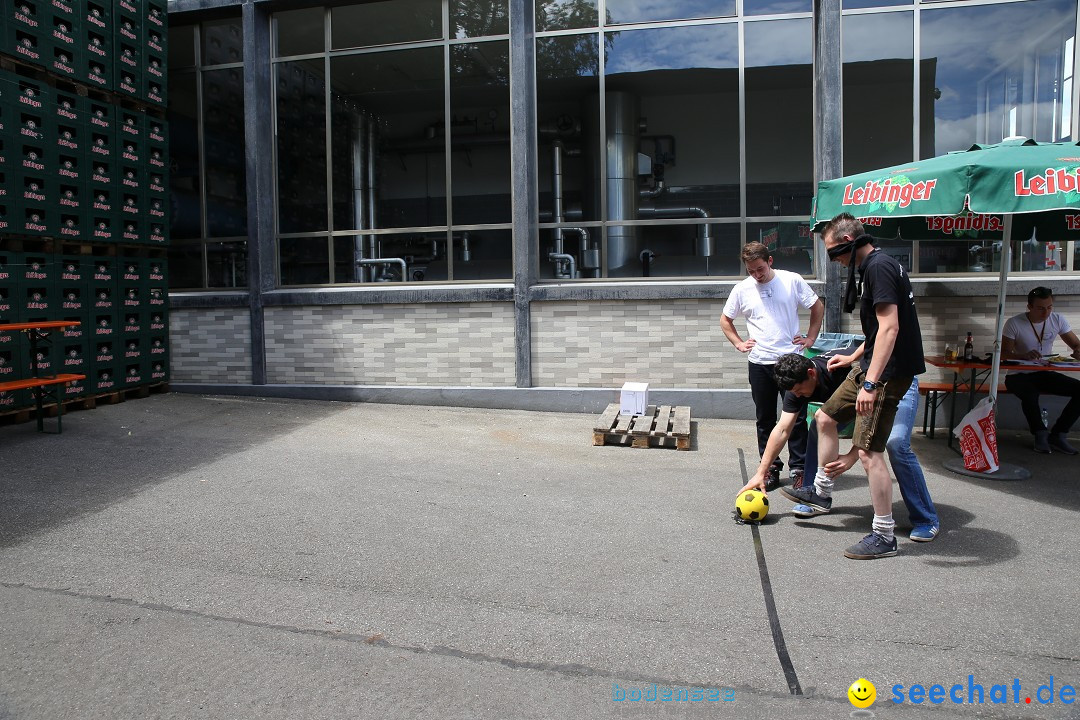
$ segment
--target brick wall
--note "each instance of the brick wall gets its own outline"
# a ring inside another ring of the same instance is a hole
[[[251,381],[250,336],[250,322],[248,309],[218,308],[214,309],[178,309],[170,311],[170,372],[172,382],[239,383],[248,385]]]
[[[268,383],[387,385],[513,386],[515,382],[515,349],[513,305],[508,303],[435,303],[429,304],[278,307],[265,309]]]

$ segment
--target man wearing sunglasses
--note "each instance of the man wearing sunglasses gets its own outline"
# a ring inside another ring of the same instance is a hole
[[[1057,452],[1074,456],[1079,451],[1067,442],[1067,435],[1080,415],[1080,380],[1058,372],[1010,370],[1005,379],[1006,388],[1020,400],[1022,409],[1034,439],[1034,451],[1046,454]],[[1005,323],[1002,333],[1002,359],[1043,363],[1043,358],[1051,354],[1055,338],[1060,337],[1072,351],[1071,356],[1080,361],[1080,341],[1065,317],[1053,311],[1053,294],[1050,288],[1036,287],[1027,294],[1027,312],[1012,317]],[[1039,400],[1041,393],[1071,398],[1052,427],[1048,429],[1041,415]]]
[[[818,432],[818,468],[812,486],[796,489],[780,489],[786,497],[822,514],[831,510],[833,480],[825,466],[835,467],[839,454],[838,426],[855,419],[853,444],[867,474],[874,513],[871,533],[843,553],[849,558],[863,560],[896,556],[897,550],[892,512],[892,481],[885,452],[899,404],[917,375],[925,372],[921,332],[910,281],[900,262],[874,247],[861,222],[848,213],[842,213],[829,221],[822,234],[830,259],[849,269],[843,309],[851,313],[860,304],[860,323],[865,340],[863,356],[815,416]],[[829,369],[846,361],[838,356],[829,361]],[[861,284],[856,284],[856,268],[861,276]]]

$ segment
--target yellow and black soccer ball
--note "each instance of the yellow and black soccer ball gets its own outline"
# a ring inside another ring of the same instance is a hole
[[[735,507],[736,517],[744,522],[756,523],[761,521],[767,516],[769,508],[769,501],[766,495],[759,490],[748,490],[740,493],[736,499]]]

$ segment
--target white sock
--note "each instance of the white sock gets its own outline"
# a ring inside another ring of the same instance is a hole
[[[884,515],[874,515],[872,526],[873,532],[881,536],[887,541],[891,542],[894,538],[894,534],[895,522],[891,513]]]
[[[819,467],[816,472],[814,480],[814,491],[819,495],[827,498],[831,496],[833,490],[834,482],[833,478],[827,475],[823,469]]]

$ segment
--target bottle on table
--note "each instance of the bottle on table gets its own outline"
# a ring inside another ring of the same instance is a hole
[[[970,361],[974,360],[973,340],[972,333],[968,331],[963,353],[963,357],[965,361]]]

